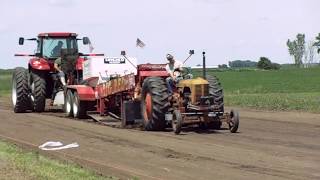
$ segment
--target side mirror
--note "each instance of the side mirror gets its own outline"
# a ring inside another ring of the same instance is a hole
[[[194,54],[194,50],[189,50],[189,55],[193,55]]]
[[[126,51],[121,51],[121,55],[124,56],[126,55]]]
[[[21,37],[19,39],[19,45],[23,45],[24,43],[24,39],[25,38]]]
[[[83,44],[85,45],[89,44],[90,41],[88,37],[83,37]]]

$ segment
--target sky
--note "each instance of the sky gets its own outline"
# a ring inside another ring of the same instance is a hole
[[[80,37],[88,36],[93,44],[95,53],[103,53],[107,56],[119,56],[122,49],[130,56],[138,57],[138,63],[166,63],[165,57],[167,53],[173,54],[177,60],[183,61],[188,55],[189,49],[195,49],[195,54],[185,65],[190,66],[202,63],[202,51],[206,52],[208,65],[226,64],[230,61],[240,59],[258,61],[259,57],[264,56],[277,63],[293,63],[293,58],[288,53],[286,45],[287,38],[294,39],[297,33],[305,33],[308,41],[314,39],[320,31],[320,10],[320,0],[27,0],[0,0],[0,52],[1,56],[0,63],[0,69],[27,65],[28,58],[14,57],[14,53],[34,53],[36,42],[25,42],[25,46],[18,46],[18,37],[32,38],[41,32],[76,32]],[[147,45],[143,48],[136,47],[136,38],[140,39]],[[88,47],[83,46],[79,49],[84,52],[88,51]]]

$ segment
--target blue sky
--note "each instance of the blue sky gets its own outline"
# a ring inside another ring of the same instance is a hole
[[[195,49],[196,55],[186,63],[190,66],[201,63],[201,51],[206,50],[209,65],[215,65],[225,63],[231,60],[240,59],[256,60],[261,56],[265,56],[278,63],[285,63],[294,62],[288,54],[286,43],[288,38],[293,39],[298,32],[306,33],[306,40],[312,40],[320,31],[319,12],[320,0],[270,0],[266,1],[256,0],[136,0],[82,0],[30,0],[26,1],[10,0],[0,0],[0,46],[1,60],[0,68],[12,68],[18,66],[26,66],[28,59],[12,57],[15,52],[33,52],[36,45],[32,42],[28,42],[23,46],[18,46],[18,37],[35,37],[39,32],[62,31],[68,31],[75,32],[82,36],[89,36],[97,53],[104,53],[108,56],[118,56],[121,50],[126,50],[128,55],[138,57],[139,63],[149,62],[154,63],[164,63],[166,53],[171,52],[177,59],[185,60],[189,49]],[[135,41],[138,36],[147,46],[142,49],[135,47]],[[88,48],[81,48],[85,51]]]

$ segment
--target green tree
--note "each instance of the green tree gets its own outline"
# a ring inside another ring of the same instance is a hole
[[[260,58],[257,64],[257,68],[267,70],[272,70],[270,69],[277,70],[281,68],[281,65],[276,63],[272,63],[269,59],[270,58],[264,57],[260,57]]]
[[[218,65],[218,68],[221,69],[227,69],[229,67],[225,64],[221,64],[223,65]]]
[[[320,32],[317,37],[316,35],[316,39],[315,37],[316,40],[314,44],[312,45],[315,46],[317,47],[317,52],[319,55],[320,51]]]
[[[250,67],[256,67],[257,63],[257,62],[252,61],[248,60],[235,60],[233,61],[229,61],[229,67],[233,68],[237,68]]]
[[[272,69],[272,62],[266,57],[260,57],[260,58],[257,64],[257,68],[262,69],[268,70]]]
[[[295,57],[294,58],[295,63],[297,66],[301,66],[302,64],[302,59],[305,52],[305,34],[300,34],[300,33],[296,35],[296,40],[292,41],[289,40],[291,39],[288,39],[287,44],[289,52],[290,55]]]

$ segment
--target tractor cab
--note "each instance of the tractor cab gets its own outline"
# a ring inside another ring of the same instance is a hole
[[[64,49],[70,50],[71,49],[75,50],[78,52],[77,35],[73,33],[69,33],[71,34],[62,34],[57,36],[53,36],[51,33],[49,37],[49,34],[39,34],[37,42],[38,43],[36,52],[36,56],[50,60],[52,59],[56,59],[61,56],[61,50]]]
[[[84,45],[88,45],[90,41],[88,37],[84,37],[81,39],[77,38],[77,34],[68,32],[55,32],[51,33],[40,33],[37,38],[33,38],[25,39],[22,37],[19,38],[19,45],[23,45],[25,40],[32,41],[37,41],[37,47],[35,51],[35,54],[31,55],[25,54],[15,54],[15,56],[30,56],[32,57],[29,62],[29,70],[34,70],[47,71],[54,72],[53,64],[54,60],[62,56],[62,52],[72,52],[74,56],[74,54],[80,55],[78,48],[78,40],[82,40]],[[83,58],[78,58],[74,61],[77,61],[75,69],[79,70],[83,70],[82,69]]]

